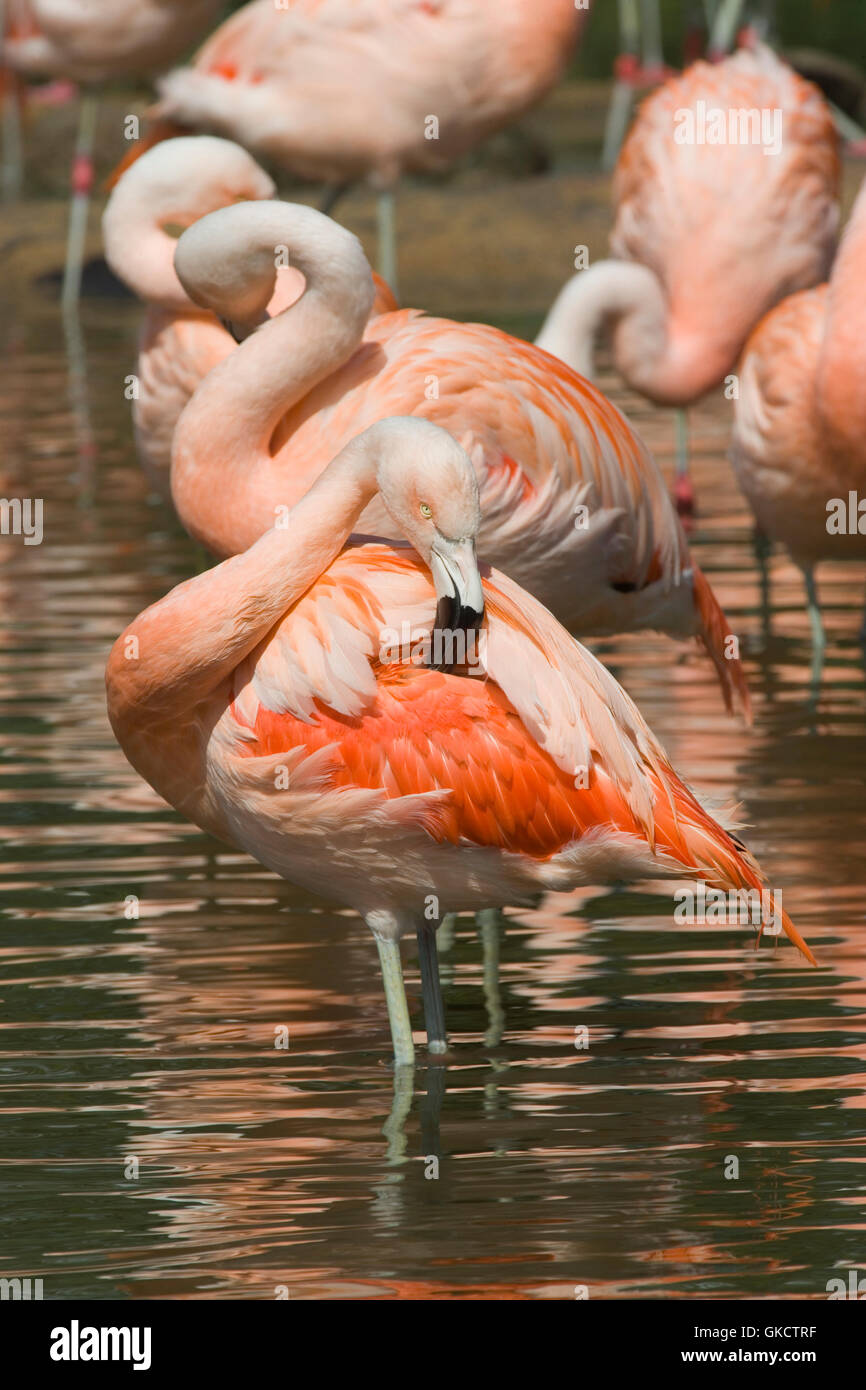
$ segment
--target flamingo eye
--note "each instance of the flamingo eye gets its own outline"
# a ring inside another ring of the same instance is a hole
[[[422,501],[419,505],[419,509],[422,516],[426,519],[432,518],[432,508],[426,503]]]

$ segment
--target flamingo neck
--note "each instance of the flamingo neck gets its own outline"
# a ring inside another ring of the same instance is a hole
[[[560,358],[583,375],[591,378],[594,371],[594,344],[604,330],[611,334],[616,365],[631,387],[660,404],[685,405],[702,395],[722,377],[729,359],[724,352],[709,351],[704,335],[678,331],[671,323],[668,305],[660,282],[652,271],[640,263],[622,260],[599,261],[568,281],[555,301],[535,343]]]
[[[103,217],[102,224],[105,258],[112,271],[142,302],[175,312],[198,313],[179,281],[173,262],[177,241],[163,229],[161,218],[136,195],[129,195],[120,184],[112,195]]]
[[[866,338],[862,329],[866,315],[866,185],[863,186],[855,203],[830,277],[825,328],[816,375],[816,404],[825,430],[830,442],[849,456],[861,459],[866,458]]]
[[[665,303],[657,278],[646,268],[638,263],[621,260],[603,260],[574,275],[564,286],[553,303],[536,341],[536,345],[558,357],[582,375],[592,379],[594,372],[594,351],[596,340],[604,331],[611,330],[617,338],[631,340],[639,338],[655,359],[663,352],[665,340]]]
[[[274,433],[284,416],[351,356],[361,342],[375,294],[370,268],[356,239],[331,222],[325,230],[322,217],[312,227],[302,218],[292,226],[291,212],[306,214],[310,210],[281,205],[279,235],[267,240],[270,284],[258,291],[262,303],[271,297],[277,272],[273,260],[274,247],[290,246],[292,267],[303,275],[306,287],[299,300],[260,327],[206,377],[185,409],[175,433],[172,454],[171,489],[177,512],[188,531],[217,554],[232,554],[237,532],[256,528],[263,488],[273,500],[276,515],[281,515],[279,469],[275,461]]]

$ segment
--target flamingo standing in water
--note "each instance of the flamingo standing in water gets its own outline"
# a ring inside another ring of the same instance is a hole
[[[153,111],[156,119],[228,136],[295,175],[340,186],[366,178],[379,193],[380,271],[390,286],[397,283],[393,188],[403,172],[440,170],[538,103],[559,80],[587,13],[570,0],[330,0],[254,0],[229,18],[206,42],[191,66],[171,72],[159,83],[160,99]]]
[[[138,453],[150,477],[160,490],[168,493],[172,435],[179,416],[200,380],[236,346],[236,341],[257,326],[234,321],[229,328],[190,300],[174,272],[173,258],[178,232],[209,212],[239,201],[274,198],[276,192],[271,178],[238,144],[215,137],[198,136],[170,139],[147,151],[123,173],[111,194],[102,221],[106,261],[117,276],[148,306],[139,343],[138,393],[133,402],[133,419]],[[303,288],[303,277],[292,266],[280,266],[268,312],[273,315],[296,300]],[[387,286],[374,275],[377,290],[373,313],[392,311],[398,306]]]
[[[112,81],[164,71],[210,28],[222,8],[223,0],[134,0],[98,0],[6,0],[6,28],[2,57],[15,71],[28,75],[67,78],[87,88],[80,105],[79,127],[71,180],[72,194],[62,301],[67,309],[76,305],[79,295],[89,199],[93,181],[93,150],[97,113],[95,90]]]
[[[417,934],[429,1048],[444,1052],[446,1037],[434,932],[443,912],[530,902],[548,888],[566,889],[581,883],[696,873],[718,888],[761,890],[761,873],[746,849],[715,822],[677,776],[636,708],[611,676],[539,603],[499,572],[478,568],[474,544],[480,528],[479,492],[471,460],[448,433],[421,419],[380,420],[346,445],[303,498],[246,552],[184,583],[139,616],[115,644],[106,671],[111,724],[130,762],[164,798],[201,827],[241,848],[290,881],[361,911],[378,942],[396,1063],[410,1065],[415,1054],[400,965],[399,938],[410,929]],[[265,374],[276,387],[284,369],[282,353],[262,350],[257,333],[208,374],[179,421],[175,446],[181,455],[218,448],[225,431],[249,459],[256,448],[250,392]],[[377,493],[394,529],[411,545],[349,539]],[[811,961],[810,951],[784,913],[783,928]]]
[[[765,535],[783,543],[804,575],[813,646],[813,682],[820,677],[825,641],[814,574],[815,565],[824,558],[866,558],[866,183],[862,184],[828,283],[790,296],[763,318],[748,341],[739,370],[741,389],[736,405],[732,458],[739,482]],[[861,636],[866,640],[866,616]]]
[[[171,483],[175,505],[186,528],[214,554],[225,556],[245,550],[303,495],[335,454],[362,428],[388,415],[419,415],[448,428],[472,456],[482,496],[481,542],[486,553],[581,634],[654,628],[678,635],[698,634],[715,662],[727,699],[737,694],[748,710],[748,693],[724,614],[692,558],[655,463],[621,414],[592,386],[538,348],[484,325],[455,323],[404,310],[369,319],[373,288],[369,266],[356,238],[324,215],[296,204],[256,202],[215,211],[183,233],[183,264],[175,263],[181,283],[195,302],[227,321],[259,322],[274,292],[275,262],[286,259],[302,273],[307,287],[298,301],[251,337],[261,355],[279,354],[279,375],[264,368],[241,412],[204,450],[174,444]],[[363,518],[368,533],[388,534],[389,516],[377,502]]]
[[[610,327],[616,365],[629,384],[657,404],[677,407],[676,501],[682,513],[694,510],[694,494],[688,471],[684,410],[733,373],[750,330],[780,298],[824,279],[833,255],[838,222],[839,156],[832,113],[818,89],[797,75],[762,44],[712,65],[698,61],[645,100],[621,153],[614,178],[615,222],[610,242],[614,259],[600,261],[573,277],[555,300],[536,342],[586,375],[592,375],[592,343],[602,327]],[[733,117],[737,142],[728,139]]]

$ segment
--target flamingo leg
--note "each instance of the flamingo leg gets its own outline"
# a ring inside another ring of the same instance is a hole
[[[2,197],[4,203],[14,203],[20,195],[22,182],[22,166],[21,126],[17,79],[11,69],[4,69],[0,72],[3,82],[2,113]],[[2,22],[2,6],[0,6],[0,22]]]
[[[675,430],[676,442],[674,498],[678,515],[688,517],[693,516],[695,511],[695,496],[689,468],[689,443],[688,418],[686,410],[678,409],[675,413]]]
[[[826,639],[820,608],[813,568],[803,569],[807,598],[807,610],[810,624],[812,641],[812,657],[811,680],[814,687],[820,683],[823,667]]]
[[[708,45],[708,56],[711,60],[719,58],[730,51],[736,37],[743,7],[743,0],[721,0],[716,13]]]
[[[78,130],[72,173],[72,191],[67,238],[66,260],[62,292],[62,304],[65,312],[75,309],[79,301],[90,198],[93,181],[93,150],[98,104],[97,97],[86,91],[81,97]]]
[[[416,928],[426,1028],[429,1052],[436,1054],[444,1053],[448,1047],[438,962],[435,925],[425,920],[419,920]]]
[[[414,1065],[414,1046],[402,972],[399,941],[388,937],[376,935],[383,982],[394,1049],[394,1060],[397,1067]]]
[[[642,59],[644,68],[651,73],[660,73],[664,65],[661,20],[659,0],[641,0],[641,21],[643,30]]]
[[[395,193],[389,189],[378,194],[377,212],[379,247],[379,272],[394,294],[398,295],[397,282],[397,257],[396,234]]]
[[[602,169],[607,172],[614,168],[629,122],[634,95],[634,82],[629,78],[637,59],[640,44],[640,13],[637,0],[618,0],[620,39],[620,52],[617,64],[617,75],[606,120],[602,154]]]
[[[763,639],[765,647],[771,636],[771,582],[769,562],[772,548],[772,544],[766,533],[756,524],[753,534],[754,549],[759,572],[760,598]]]
[[[488,1027],[485,1034],[486,1046],[495,1047],[501,1042],[504,1030],[504,1010],[502,1006],[499,972],[501,939],[504,927],[504,919],[499,909],[484,909],[475,914],[483,949],[483,987],[488,1016]]]
[[[387,1140],[387,1156],[389,1164],[394,1166],[408,1162],[406,1154],[408,1143],[405,1125],[414,1101],[414,1068],[410,1066],[397,1066],[394,1071],[393,1080],[393,1093],[391,1111],[381,1131]]]

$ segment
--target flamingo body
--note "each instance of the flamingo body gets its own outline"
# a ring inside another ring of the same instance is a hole
[[[828,284],[788,297],[762,320],[749,339],[742,359],[731,456],[742,488],[765,535],[782,542],[805,574],[816,648],[824,646],[814,586],[813,569],[821,559],[866,558],[866,509],[858,511],[866,489],[866,350],[863,333],[866,268],[866,184],[858,195]]]
[[[271,0],[254,0],[228,19],[206,42],[192,65],[169,74],[161,81],[157,115],[184,125],[225,135],[305,178],[341,183],[365,176],[384,188],[404,171],[439,169],[540,100],[559,79],[584,17],[571,0],[297,0],[277,8]]]
[[[7,0],[9,28],[4,46],[4,59],[16,70],[26,74],[62,78],[89,85],[165,69],[191,46],[214,22],[222,8],[222,0],[183,0],[173,3],[156,0],[62,0]]]

